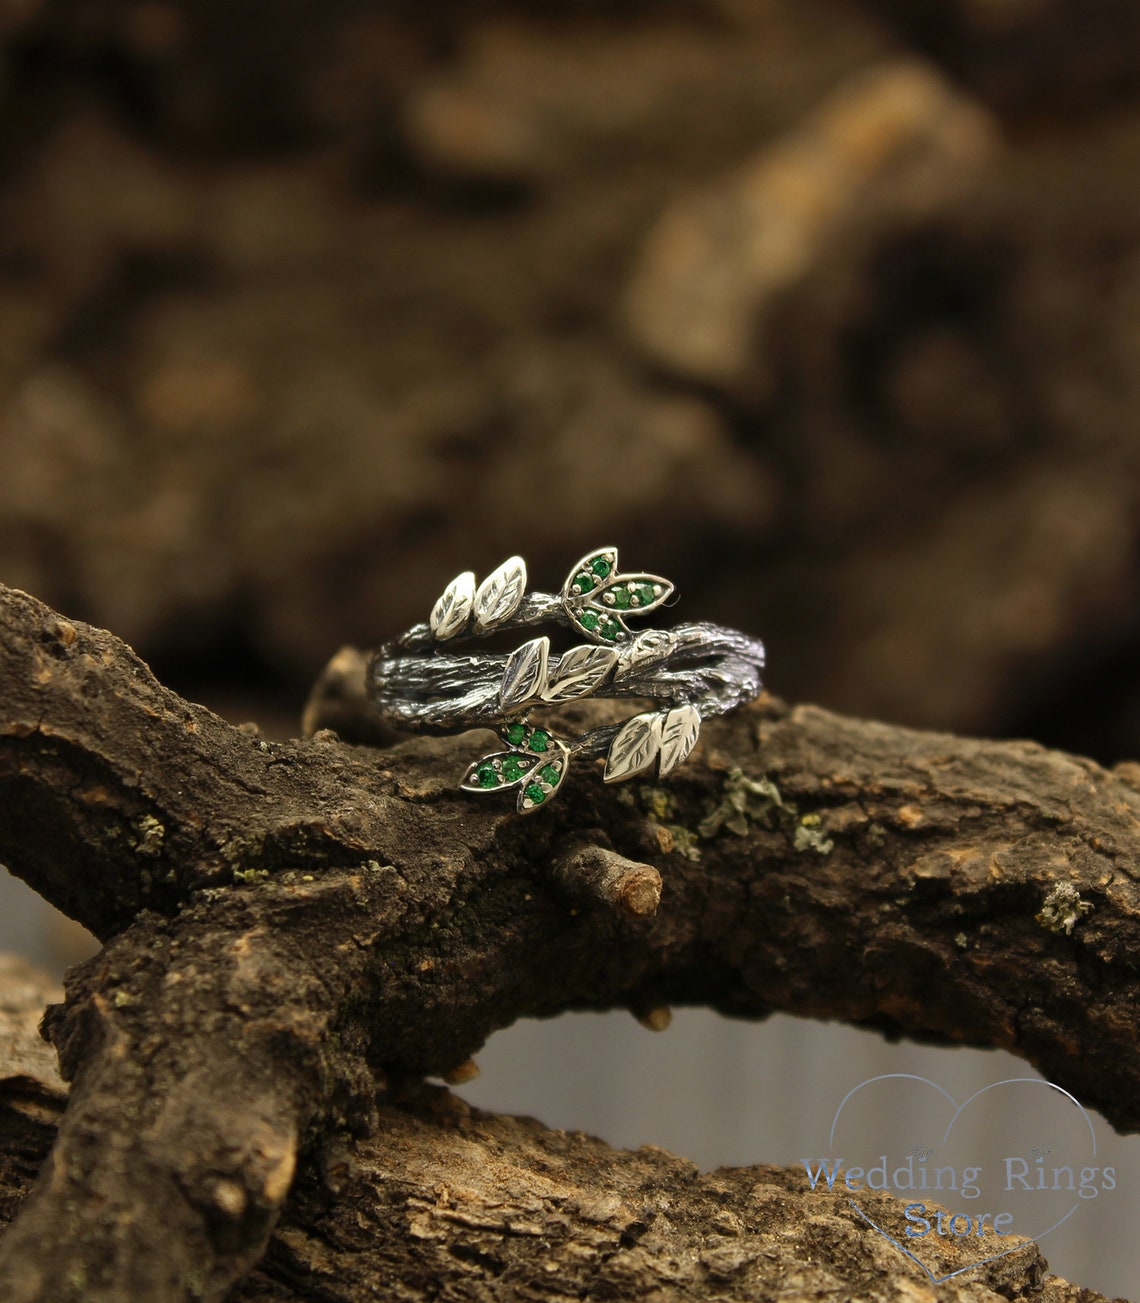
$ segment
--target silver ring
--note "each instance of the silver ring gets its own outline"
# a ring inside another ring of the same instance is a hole
[[[620,781],[654,769],[663,777],[684,761],[696,743],[702,719],[723,714],[759,695],[765,656],[762,642],[708,622],[634,632],[626,622],[657,611],[671,599],[675,586],[656,574],[620,574],[616,547],[602,547],[589,552],[570,570],[560,594],[528,593],[525,561],[512,556],[479,584],[470,570],[452,580],[432,609],[430,619],[380,647],[368,666],[368,691],[382,719],[395,728],[440,734],[478,727],[495,728],[507,748],[473,761],[459,785],[471,793],[516,789],[518,811],[527,813],[551,801],[562,785],[572,757],[605,759],[604,781]],[[530,718],[538,708],[590,697],[653,698],[661,708],[565,740]],[[461,653],[452,649],[456,642],[543,623],[561,624],[587,640],[556,654],[547,635],[531,639],[510,653]]]

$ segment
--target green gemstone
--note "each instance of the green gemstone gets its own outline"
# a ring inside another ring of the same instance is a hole
[[[538,776],[546,783],[553,787],[557,784],[559,777],[559,771],[553,764],[546,764],[538,772]]]
[[[630,590],[624,585],[619,585],[607,590],[606,598],[612,596],[614,607],[621,609],[626,609],[630,608],[631,598]]]
[[[602,620],[599,630],[599,634],[603,638],[610,641],[615,641],[621,632],[621,625],[615,620],[606,618]]]
[[[479,785],[484,788],[492,788],[500,785],[500,779],[499,775],[491,764],[484,764],[479,767],[476,772],[476,779]]]
[[[517,746],[521,744],[525,741],[527,733],[527,729],[524,724],[516,722],[509,725],[505,732],[506,739],[513,746]]]
[[[549,739],[549,734],[540,729],[536,729],[531,735],[528,745],[532,751],[539,752],[543,752],[547,750]]]
[[[518,780],[528,771],[528,766],[518,757],[509,757],[503,761],[502,772],[505,779],[511,782]]]
[[[600,556],[593,559],[590,564],[590,568],[598,577],[605,578],[611,573],[611,564],[604,556]]]
[[[581,572],[575,576],[574,583],[580,593],[584,594],[590,592],[596,586],[594,578],[586,572]]]
[[[535,804],[541,804],[546,798],[546,794],[540,786],[532,783],[527,786],[524,790],[524,794],[528,798]]]
[[[655,599],[655,594],[652,586],[643,584],[636,587],[634,592],[641,606],[646,606],[652,603]]]
[[[581,616],[580,622],[583,627],[591,632],[597,629],[599,622],[599,615],[593,611],[586,611]]]

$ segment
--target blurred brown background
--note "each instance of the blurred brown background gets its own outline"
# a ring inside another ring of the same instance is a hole
[[[11,0],[3,7],[0,155],[0,578],[128,638],[173,685],[239,718],[260,714],[288,731],[307,683],[341,641],[369,644],[416,620],[451,574],[523,552],[538,583],[551,587],[585,548],[604,541],[679,582],[685,617],[730,621],[768,638],[775,691],[897,721],[997,734],[1026,733],[1109,760],[1140,753],[1137,513],[1140,418],[1140,4],[1126,0],[698,0],[477,3]]]
[[[278,0],[5,0],[0,22],[0,578],[129,639],[168,683],[236,720],[256,718],[277,736],[292,732],[309,682],[343,641],[369,645],[419,619],[450,576],[522,553],[546,589],[591,545],[617,543],[629,564],[676,580],[684,619],[720,619],[766,637],[775,692],[895,721],[997,735],[1026,734],[1110,761],[1140,755],[1140,4],[1132,0],[488,0]],[[778,1021],[763,1031],[787,1071],[791,1112],[834,1049]],[[630,1023],[622,1019],[606,1045],[578,1054],[585,1076],[556,1075],[571,1094],[611,1065],[604,1100],[617,1099]],[[1085,1283],[1120,1289],[1140,1264],[1086,1235]],[[12,889],[0,902],[0,943],[32,948],[40,914]],[[509,1103],[628,1140],[672,1138],[607,1130],[605,1109],[567,1114],[547,1099]],[[717,1084],[748,1071],[750,1049],[725,1050],[709,1022],[714,1064]],[[722,1138],[704,1154],[796,1159],[773,1143],[741,1153]],[[846,1059],[813,1101],[817,1112],[857,1075]],[[524,1049],[502,1080],[535,1080]]]

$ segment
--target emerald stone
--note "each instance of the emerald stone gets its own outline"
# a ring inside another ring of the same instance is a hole
[[[524,724],[517,722],[509,725],[505,732],[506,739],[513,746],[521,745],[525,741],[527,733],[527,729]]]
[[[584,594],[590,592],[596,586],[594,578],[586,572],[582,572],[575,576],[574,585],[580,593]]]
[[[619,585],[607,591],[606,597],[612,596],[614,606],[620,609],[626,609],[630,608],[631,598],[630,590],[624,585]]]
[[[643,584],[636,587],[634,592],[641,606],[646,606],[652,603],[655,599],[655,594],[652,586]]]
[[[611,573],[611,563],[603,556],[598,556],[591,561],[590,568],[594,574],[602,578],[606,578]]]
[[[593,611],[586,611],[581,615],[580,622],[583,627],[591,632],[597,629],[599,622],[599,615]]]
[[[621,631],[621,625],[615,620],[607,618],[602,620],[598,633],[603,638],[610,641],[615,641],[618,637]]]
[[[532,751],[539,752],[543,752],[547,750],[549,739],[549,734],[540,729],[535,729],[529,740],[529,746]]]
[[[522,778],[529,768],[519,757],[509,757],[503,761],[502,772],[505,779],[512,782]]]
[[[546,793],[539,785],[532,783],[527,786],[524,790],[524,794],[534,804],[541,804],[546,798]]]
[[[499,775],[491,764],[483,764],[476,770],[476,778],[479,785],[484,788],[492,788],[498,786],[501,782]]]
[[[538,771],[538,775],[541,780],[553,787],[557,784],[559,777],[559,771],[553,764],[546,764]]]

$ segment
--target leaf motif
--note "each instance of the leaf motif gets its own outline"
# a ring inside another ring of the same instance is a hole
[[[615,674],[615,680],[627,678],[646,666],[660,663],[669,657],[676,640],[672,631],[651,629],[642,632],[623,644],[619,651],[619,661]]]
[[[603,781],[612,782],[630,777],[650,767],[658,755],[661,743],[662,716],[659,712],[634,716],[623,725],[610,744]]]
[[[519,813],[527,813],[542,806],[552,800],[560,788],[568,768],[570,756],[569,748],[559,740],[552,737],[548,751],[536,768],[532,770],[526,782],[520,786],[516,807]]]
[[[630,631],[616,612],[607,610],[604,614],[583,603],[576,606],[568,602],[564,608],[568,617],[575,628],[604,647],[624,643],[630,636]]]
[[[533,697],[543,694],[547,683],[547,668],[550,643],[548,637],[543,636],[526,642],[510,655],[503,672],[499,696],[501,709],[505,711],[519,705]]]
[[[518,609],[525,593],[527,581],[526,565],[521,557],[515,556],[508,559],[487,577],[479,587],[474,598],[475,627],[482,632],[507,619]]]
[[[556,702],[589,695],[597,689],[607,678],[617,661],[618,655],[616,651],[607,647],[583,645],[570,649],[559,658],[556,669],[541,694],[546,701]]]
[[[460,785],[463,790],[475,792],[485,792],[511,788],[525,782],[542,758],[534,756],[514,750],[489,754],[482,757],[469,766]]]
[[[682,763],[691,752],[699,736],[701,717],[695,706],[684,705],[670,710],[664,717],[661,735],[659,777],[663,777]]]
[[[668,600],[674,591],[674,585],[664,577],[648,574],[616,574],[587,595],[587,603],[596,609],[621,616],[639,616],[655,610]]]
[[[475,574],[466,570],[451,581],[433,607],[430,617],[430,626],[433,636],[440,641],[453,637],[464,629],[471,615],[475,594]]]
[[[569,572],[563,586],[562,597],[564,604],[579,604],[586,595],[600,584],[605,582],[617,572],[618,554],[616,547],[601,547],[593,550],[581,558]]]

